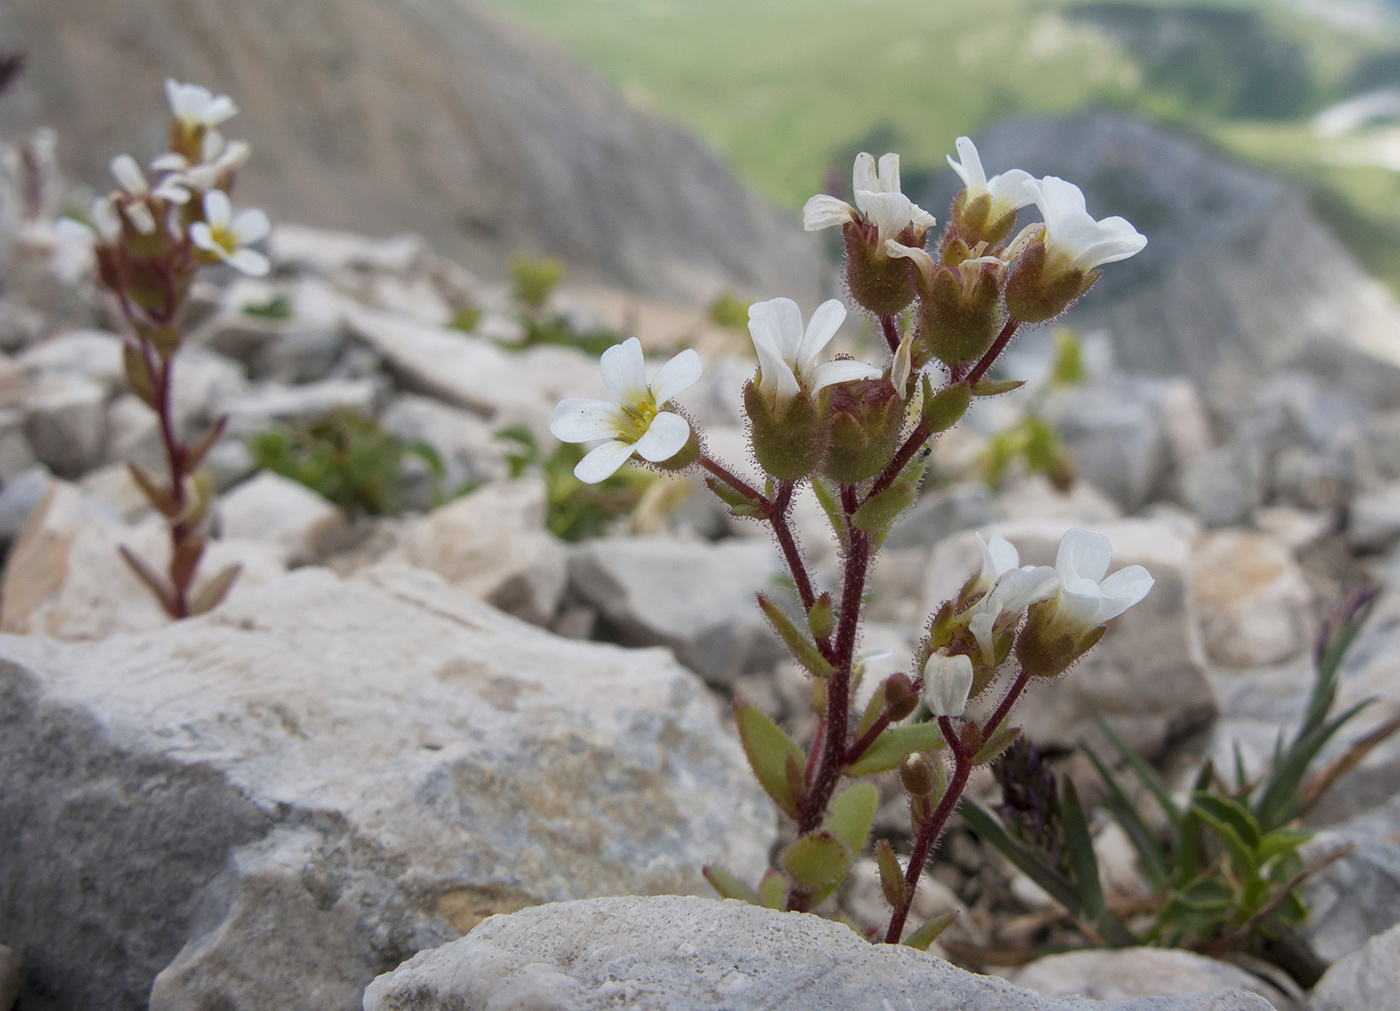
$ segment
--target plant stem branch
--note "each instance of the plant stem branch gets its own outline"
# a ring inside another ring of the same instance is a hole
[[[895,317],[891,315],[881,315],[880,321],[884,337],[892,354],[897,352],[900,342],[900,337]]]
[[[974,386],[992,366],[1003,352],[1015,334],[1020,324],[1016,319],[1009,319],[991,346],[973,368],[966,378],[969,385]]]
[[[758,501],[766,506],[771,507],[772,502],[721,464],[708,456],[702,454],[698,461],[702,467],[718,479],[724,482],[745,496]]]

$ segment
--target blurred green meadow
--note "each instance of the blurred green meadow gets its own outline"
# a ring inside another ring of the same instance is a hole
[[[940,170],[956,136],[1010,116],[1060,113],[1095,105],[1127,109],[1175,124],[1252,163],[1295,178],[1312,190],[1318,208],[1378,276],[1400,292],[1400,115],[1383,116],[1336,137],[1318,134],[1316,116],[1355,95],[1400,86],[1400,0],[1158,0],[511,0],[491,0],[508,17],[562,45],[636,104],[684,123],[722,151],[750,184],[780,205],[797,209],[809,195],[825,189],[830,171],[847,175],[854,152],[899,150],[907,175]]]

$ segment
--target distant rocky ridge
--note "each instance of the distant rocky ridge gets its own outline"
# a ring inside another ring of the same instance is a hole
[[[1055,119],[1004,121],[974,137],[989,173],[1019,166],[1037,176],[1055,174],[1074,181],[1085,191],[1089,211],[1096,217],[1123,214],[1150,238],[1144,253],[1113,267],[1112,283],[1098,286],[1072,311],[1068,322],[1081,328],[1104,327],[1112,331],[1118,360],[1126,367],[1189,377],[1216,402],[1232,399],[1242,384],[1285,365],[1305,364],[1312,372],[1353,385],[1365,377],[1350,374],[1359,359],[1376,379],[1366,391],[1373,406],[1394,407],[1400,372],[1384,363],[1400,365],[1400,306],[1359,264],[1309,206],[1303,190],[1216,154],[1188,137],[1128,115],[1095,110]],[[941,216],[960,184],[950,171],[935,178],[915,199]]]
[[[62,136],[61,160],[84,180],[106,186],[108,158],[119,151],[152,154],[164,138],[162,78],[197,81],[233,95],[243,111],[228,132],[252,141],[256,154],[240,185],[240,194],[282,218],[382,235],[419,231],[444,253],[487,275],[501,273],[507,253],[518,249],[564,258],[576,277],[663,295],[708,299],[723,291],[815,299],[825,270],[818,246],[804,239],[798,221],[771,208],[745,189],[718,155],[683,130],[634,108],[558,50],[510,27],[467,0],[241,0],[236,5],[208,0],[11,0],[0,13],[0,49],[26,52],[28,70],[0,105],[7,132],[52,125]]]

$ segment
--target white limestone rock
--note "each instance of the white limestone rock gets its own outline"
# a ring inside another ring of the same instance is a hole
[[[1008,974],[1008,978],[1018,986],[1054,997],[1084,997],[1096,1001],[1112,1001],[1138,997],[1216,993],[1223,991],[1256,993],[1277,1011],[1305,1011],[1305,1007],[1272,985],[1234,965],[1183,950],[1154,948],[1128,948],[1115,950],[1084,950],[1046,956]]]
[[[1269,536],[1245,530],[1221,530],[1204,535],[1192,551],[1192,580],[1206,651],[1212,661],[1228,668],[1252,667],[1285,662],[1308,649],[1316,635],[1312,591],[1303,572],[1286,546]]]
[[[700,892],[700,866],[720,860],[745,877],[757,878],[775,836],[775,818],[711,694],[666,655],[563,640],[510,618],[418,569],[380,567],[344,581],[325,569],[300,569],[203,617],[94,644],[66,644],[33,637],[0,637],[0,919],[29,966],[28,985],[61,1011],[106,1007],[173,1009],[354,1011],[365,985],[415,952],[451,940],[487,915],[541,902],[612,893]]]
[[[1339,960],[1331,966],[1314,988],[1311,995],[1312,1011],[1358,1011],[1392,1006],[1400,993],[1400,925],[1370,939],[1362,949]]]
[[[24,429],[35,458],[60,476],[76,478],[102,461],[107,436],[106,391],[102,384],[92,379],[66,372],[40,373],[28,391],[25,404]]]
[[[454,586],[534,624],[547,626],[556,614],[567,580],[566,546],[545,529],[546,491],[541,481],[525,478],[491,483],[408,523],[399,534],[395,546],[386,557],[436,572]]]
[[[707,543],[660,536],[597,539],[579,544],[569,556],[569,584],[572,595],[596,607],[612,636],[626,645],[668,645],[682,663],[715,685],[727,685],[743,674],[767,669],[788,654],[763,617],[753,596],[759,591],[774,592],[774,577],[782,567],[775,548],[767,540],[747,539]]]
[[[326,557],[344,545],[349,533],[348,521],[342,510],[302,484],[269,471],[263,471],[221,497],[215,507],[220,532],[223,538],[268,542],[278,547],[287,565],[306,564]]]
[[[784,913],[729,900],[660,896],[559,903],[490,919],[465,938],[416,958],[376,981],[365,992],[364,1011],[482,1011],[505,1008],[592,1011],[621,1006],[643,1011],[880,1011],[945,1008],[967,1011],[1070,1011],[1086,1004],[1043,996],[998,979],[966,972],[936,957],[905,946],[872,946],[842,924],[807,914]],[[1101,1011],[1270,1011],[1268,1002],[1254,994],[1234,992],[1095,1003]]]

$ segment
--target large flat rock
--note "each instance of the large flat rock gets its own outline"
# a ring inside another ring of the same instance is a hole
[[[596,1011],[624,1006],[632,1011],[800,1011],[1072,1011],[1271,1011],[1267,1000],[1239,991],[1103,1002],[1046,997],[999,979],[966,972],[943,960],[908,947],[869,944],[846,926],[808,914],[784,913],[727,900],[666,896],[591,900],[553,904],[489,919],[467,937],[435,951],[422,953],[390,975],[379,978],[366,991],[363,1011],[481,1011],[510,1008],[546,1011]]]
[[[208,616],[92,644],[0,635],[0,942],[19,950],[27,967],[27,996],[55,1009],[176,1009],[353,1011],[369,981],[419,950],[451,940],[490,913],[588,895],[700,891],[699,866],[720,857],[745,877],[757,877],[774,836],[774,817],[704,686],[665,653],[565,641],[504,615],[418,569],[378,566],[344,581],[324,569],[303,569],[230,601]]]

